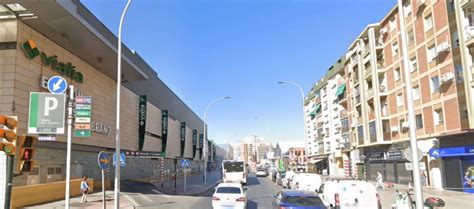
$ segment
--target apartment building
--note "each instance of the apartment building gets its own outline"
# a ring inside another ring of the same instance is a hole
[[[431,0],[408,0],[404,2],[400,13],[396,4],[381,21],[367,26],[349,47],[342,65],[346,88],[346,100],[340,100],[338,108],[344,108],[348,116],[344,123],[348,129],[348,144],[341,149],[343,174],[374,179],[377,172],[381,172],[387,181],[405,184],[412,181],[411,167],[405,156],[409,143],[408,122],[415,123],[419,149],[422,154],[421,170],[427,177],[426,185],[438,188],[462,188],[466,172],[474,166],[474,141],[468,139],[473,136],[472,96],[472,58],[474,43],[473,35],[474,5],[473,1]],[[400,19],[404,20],[408,46],[409,68],[404,70],[400,26]],[[406,102],[413,102],[416,120],[408,121]],[[307,106],[318,105],[314,86],[308,97]],[[330,130],[329,145],[340,142],[342,135],[332,134]],[[413,101],[406,101],[405,85],[411,85]],[[405,70],[409,70],[411,83],[407,83],[403,75]],[[333,118],[322,118],[322,123],[332,124]],[[323,110],[321,115],[332,115],[336,112],[329,110]],[[323,152],[326,153],[326,144],[323,125]],[[339,150],[330,148],[329,152],[334,152],[334,157],[339,156]],[[337,158],[328,157],[329,165],[332,159],[340,169]],[[315,142],[322,138],[316,130]],[[318,83],[325,79],[330,80],[327,73]],[[329,81],[324,88],[328,89],[332,85]],[[316,156],[314,146],[310,156]]]
[[[306,167],[306,163],[305,148],[301,147],[290,147],[288,151],[288,167],[287,165],[288,170],[295,171],[304,171]]]

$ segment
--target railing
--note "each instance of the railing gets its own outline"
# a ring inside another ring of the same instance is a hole
[[[342,133],[346,133],[349,132],[349,128],[350,130],[349,126],[341,126],[341,131]]]
[[[375,115],[374,112],[371,112],[367,115],[369,116],[369,120],[375,119]]]
[[[340,110],[339,116],[340,114],[340,118],[348,117],[347,116],[348,114],[346,110],[342,110],[341,112]]]

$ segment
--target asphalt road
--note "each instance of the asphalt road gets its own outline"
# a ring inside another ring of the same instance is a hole
[[[213,193],[213,189],[207,191],[197,196],[180,196],[159,194],[159,192],[149,185],[137,183],[130,183],[126,185],[122,185],[123,188],[127,188],[121,192],[135,207],[140,209],[144,208],[163,209],[211,209],[211,197]],[[281,189],[281,188],[273,183],[269,177],[261,177],[257,178],[254,174],[249,174],[247,187],[249,188],[247,196],[248,198],[248,209],[271,209],[272,205],[272,200],[271,195],[274,194]]]

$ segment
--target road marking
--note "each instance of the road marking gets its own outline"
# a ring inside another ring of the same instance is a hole
[[[165,194],[161,192],[156,189],[152,189],[151,191],[157,194],[159,194],[163,196],[164,197],[169,198],[170,196]]]
[[[136,207],[140,205],[140,203],[139,203],[131,197],[128,195],[124,195],[124,197],[130,201],[134,207]]]
[[[154,201],[145,195],[144,194],[140,194],[139,196],[144,199],[148,202],[152,202]]]

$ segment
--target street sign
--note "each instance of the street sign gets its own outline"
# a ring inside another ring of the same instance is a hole
[[[99,168],[104,169],[108,169],[109,161],[109,157],[107,153],[103,151],[101,151],[100,153],[99,151],[98,158],[98,162]]]
[[[75,115],[75,123],[74,136],[77,137],[90,137],[91,135],[91,106],[92,98],[89,96],[78,96],[77,98],[76,96],[75,112],[74,117]]]
[[[186,168],[190,167],[189,166],[189,160],[187,159],[183,159],[181,162],[181,167]]]
[[[404,156],[409,162],[413,162],[412,155],[412,153],[411,148],[406,148],[404,151]],[[423,157],[423,154],[421,150],[420,149],[416,150],[418,151],[418,161],[421,161]]]
[[[409,171],[413,170],[413,164],[410,162],[405,162],[405,167],[407,171]],[[419,166],[421,171],[426,171],[426,167],[425,163],[421,162],[420,161]]]
[[[52,76],[48,81],[48,82],[47,86],[49,91],[54,94],[61,94],[65,92],[68,86],[66,80],[60,76]]]
[[[42,134],[38,135],[38,141],[56,141],[56,135],[45,135]]]
[[[119,166],[124,167],[125,165],[125,155],[126,154],[122,153],[120,155],[120,163],[121,165]],[[114,152],[113,157],[113,166],[116,166],[116,160],[117,162],[116,158],[116,154]]]
[[[64,134],[65,115],[66,95],[62,94],[41,93],[35,92],[31,92],[30,95],[29,111],[28,128],[28,134]]]

